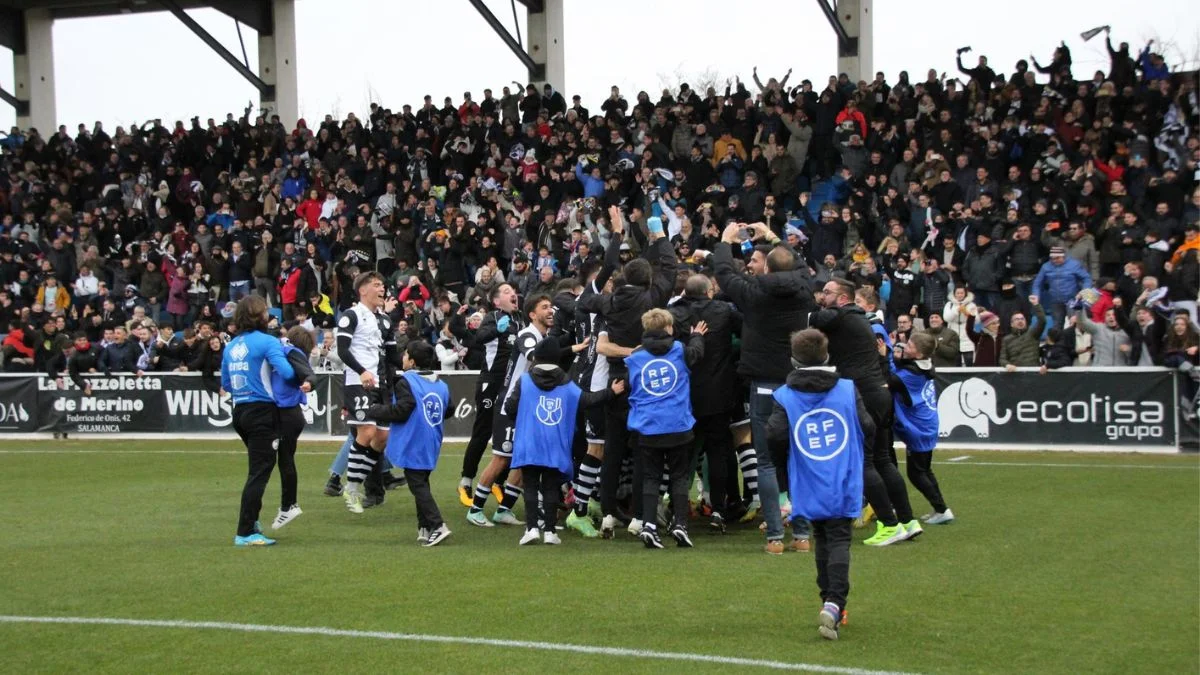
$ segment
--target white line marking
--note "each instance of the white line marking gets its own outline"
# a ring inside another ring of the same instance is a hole
[[[111,449],[82,448],[78,449],[60,448],[47,448],[45,449],[0,449],[0,455],[79,454],[119,454],[142,455],[164,454],[171,455],[232,455],[241,456],[245,454],[244,450],[166,449],[135,450],[115,448]],[[938,465],[948,465],[953,462],[960,466],[983,467],[1021,467],[1127,469],[1162,470],[1200,470],[1200,462],[1190,465],[1145,465],[1123,464],[1067,463],[1008,462],[978,462],[962,463],[959,459],[970,459],[969,455],[937,462]],[[319,456],[327,457],[337,454],[331,451],[298,451],[296,455]],[[441,457],[461,458],[464,454],[442,452]]]
[[[1035,467],[1058,468],[1091,468],[1124,469],[1167,470],[1187,470],[1191,471],[1200,470],[1200,464],[1187,466],[1179,465],[1142,465],[1120,464],[1053,463],[1017,462],[971,462],[969,463],[959,463],[955,466],[978,467]],[[945,465],[949,463],[938,462]]]
[[[141,450],[119,449],[72,449],[56,448],[54,449],[0,449],[0,455],[75,454],[120,454],[143,455],[161,454],[204,455],[233,455],[240,456],[245,455],[245,450],[209,450],[155,449]],[[331,450],[322,452],[314,451],[297,451],[295,455],[320,456],[328,457],[338,454]],[[462,453],[441,453],[440,457],[462,457]]]
[[[881,671],[856,668],[677,652],[516,640],[337,629],[322,627],[304,627],[203,621],[149,620],[113,618],[14,616],[0,614],[0,623],[68,624],[73,625],[98,625],[233,631],[246,632],[312,635],[451,644],[576,653],[606,656],[627,657],[672,661],[705,663],[784,670],[849,675],[907,675],[896,671]]]
[[[959,457],[955,457],[948,460],[950,462],[958,462],[970,459],[970,456],[957,456]]]

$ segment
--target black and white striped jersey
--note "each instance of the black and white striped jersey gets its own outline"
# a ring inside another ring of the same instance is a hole
[[[361,385],[360,372],[367,371],[374,373],[378,376],[383,355],[387,346],[388,335],[394,348],[395,342],[390,320],[386,316],[376,313],[361,303],[357,303],[344,312],[338,321],[336,335],[340,356],[345,366],[345,385]]]
[[[519,384],[520,379],[528,370],[533,350],[541,340],[545,337],[534,324],[530,324],[517,333],[514,345],[509,360],[509,366],[503,382],[504,395],[498,405],[498,410],[504,410],[504,405]]]
[[[597,350],[599,335],[607,330],[603,318],[599,314],[582,312],[577,309],[574,323],[575,327],[574,344],[579,344],[590,337],[590,343],[586,349],[576,354],[571,369],[572,379],[584,392],[598,391],[607,387],[609,370],[607,359],[599,358]],[[597,293],[594,283],[585,288],[584,296]]]

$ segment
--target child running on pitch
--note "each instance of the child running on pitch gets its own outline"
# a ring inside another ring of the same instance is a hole
[[[571,479],[573,468],[572,452],[578,408],[600,404],[625,391],[624,380],[614,380],[608,388],[593,392],[583,392],[559,365],[562,354],[557,338],[545,338],[536,345],[532,353],[532,368],[522,375],[505,405],[504,414],[515,420],[513,443],[512,469],[522,469],[525,483],[526,529],[518,544],[525,545],[542,540],[545,544],[556,545],[562,543],[556,532],[558,510],[562,485]]]
[[[945,524],[954,521],[954,513],[947,507],[931,465],[933,451],[938,441],[939,423],[933,365],[930,358],[936,346],[936,339],[928,333],[912,333],[907,343],[896,346],[896,353],[889,378],[889,385],[895,400],[894,432],[906,445],[906,462],[908,479],[929,501],[935,511],[921,518],[926,524]]]
[[[863,500],[864,448],[870,446],[876,430],[852,380],[840,378],[828,365],[828,340],[820,330],[807,329],[794,333],[790,341],[794,369],[773,396],[775,401],[767,426],[768,447],[774,455],[788,454],[788,484],[792,502],[792,517],[811,521],[818,581],[823,606],[819,613],[819,633],[827,639],[836,640],[849,592],[850,549],[853,519],[859,515]]]
[[[442,444],[444,416],[449,405],[449,391],[447,385],[439,380],[435,371],[438,365],[434,348],[427,341],[417,340],[408,344],[402,357],[403,376],[395,378],[392,405],[372,405],[369,410],[370,419],[391,422],[391,429],[384,453],[393,465],[402,469],[415,502],[419,526],[417,540],[424,547],[436,546],[452,533],[445,524],[430,489],[429,478],[438,461]]]

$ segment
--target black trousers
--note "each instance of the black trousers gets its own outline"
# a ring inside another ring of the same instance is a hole
[[[938,481],[931,468],[933,452],[916,452],[909,450],[906,454],[906,466],[908,479],[929,502],[936,512],[941,513],[948,510],[942,495]]]
[[[524,483],[525,513],[527,527],[540,529],[545,532],[554,532],[556,527],[562,484],[568,480],[559,470],[549,467],[528,465],[521,468]]]
[[[732,437],[729,428],[730,414],[726,412],[698,417],[693,431],[703,445],[701,451],[707,459],[710,504],[715,511],[723,515],[727,506],[727,494],[728,468],[733,459]],[[695,467],[696,462],[694,457],[688,464]]]
[[[618,515],[617,491],[620,485],[622,461],[628,457],[635,460],[633,464],[633,484],[635,492],[642,483],[642,463],[636,460],[627,423],[629,412],[628,398],[623,396],[605,402],[605,423],[606,427],[605,448],[601,469],[600,499],[603,515]],[[650,472],[655,482],[655,496],[663,462],[659,461],[658,468]],[[635,498],[632,517],[637,517],[638,506]]]
[[[488,442],[492,439],[494,408],[497,403],[500,390],[502,385],[498,382],[492,382],[486,378],[481,378],[477,383],[475,393],[475,416],[469,441],[464,454],[461,477],[465,478],[474,479]]]
[[[694,444],[690,441],[681,445],[660,447],[646,445],[643,439],[639,439],[638,453],[642,479],[642,497],[641,518],[645,524],[656,524],[662,466],[667,466],[670,478],[669,485],[669,492],[674,523],[686,525],[688,521],[688,487],[691,470],[691,452]]]
[[[295,456],[298,440],[306,425],[303,413],[299,406],[279,409],[280,439],[277,459],[281,483],[281,509],[285,510],[297,503],[297,490],[298,478],[295,461]]]
[[[404,473],[410,492],[413,496],[417,512],[418,526],[431,531],[440,528],[444,522],[441,516],[440,511],[432,494],[429,482],[431,471],[427,470],[404,469]]]
[[[897,522],[906,522],[912,519],[912,512],[903,478],[899,472],[893,447],[891,430],[894,412],[892,396],[886,387],[881,386],[867,391],[859,390],[863,403],[875,424],[874,442],[864,451],[864,489],[867,499],[881,522],[886,526],[895,526]]]
[[[254,533],[254,526],[259,517],[264,491],[275,466],[279,439],[279,410],[273,403],[246,403],[235,406],[233,413],[233,427],[247,448],[248,458],[248,475],[242,492],[237,536],[248,536]]]
[[[811,521],[813,539],[815,544],[815,558],[817,570],[817,582],[823,602],[833,602],[844,610],[850,587],[849,582],[850,554],[852,530],[852,519],[848,518]]]

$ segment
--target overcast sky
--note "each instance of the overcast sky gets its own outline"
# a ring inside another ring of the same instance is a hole
[[[585,105],[597,108],[611,84],[618,84],[630,99],[643,88],[656,100],[663,85],[688,80],[695,87],[705,73],[749,79],[756,64],[763,79],[794,69],[794,82],[807,77],[818,83],[837,70],[835,38],[818,6],[812,1],[752,0],[567,0],[565,9],[566,95],[581,94]],[[524,68],[465,0],[435,1],[297,0],[297,22],[300,113],[311,120],[328,113],[364,112],[372,100],[396,109],[405,102],[417,105],[427,92],[439,103],[448,94],[459,104],[462,92],[470,89],[478,100],[485,85],[498,89],[512,80],[526,80]],[[874,70],[883,70],[891,83],[904,68],[919,82],[929,66],[952,74],[956,47],[973,45],[966,64],[985,53],[996,71],[1010,73],[1016,60],[1033,54],[1048,64],[1054,46],[1064,38],[1072,50],[1076,79],[1109,66],[1102,35],[1084,44],[1079,32],[1104,24],[1112,25],[1114,43],[1127,39],[1136,53],[1149,37],[1168,44],[1165,56],[1174,70],[1185,57],[1194,69],[1200,49],[1200,16],[1192,0],[1003,0],[995,2],[952,0],[882,0],[876,2]],[[110,131],[115,125],[161,117],[167,123],[197,115],[222,119],[227,111],[240,115],[249,100],[257,102],[257,91],[169,13],[58,21],[54,28],[58,119],[73,131],[77,123],[101,120]],[[235,54],[241,54],[233,19],[210,9],[190,13]],[[512,30],[512,12],[508,0],[487,0],[491,9]],[[243,27],[251,68],[257,70],[256,33]],[[0,129],[14,122],[13,109],[0,102]],[[12,92],[13,73],[0,68],[0,85]],[[11,63],[10,52],[0,49],[2,62]]]

